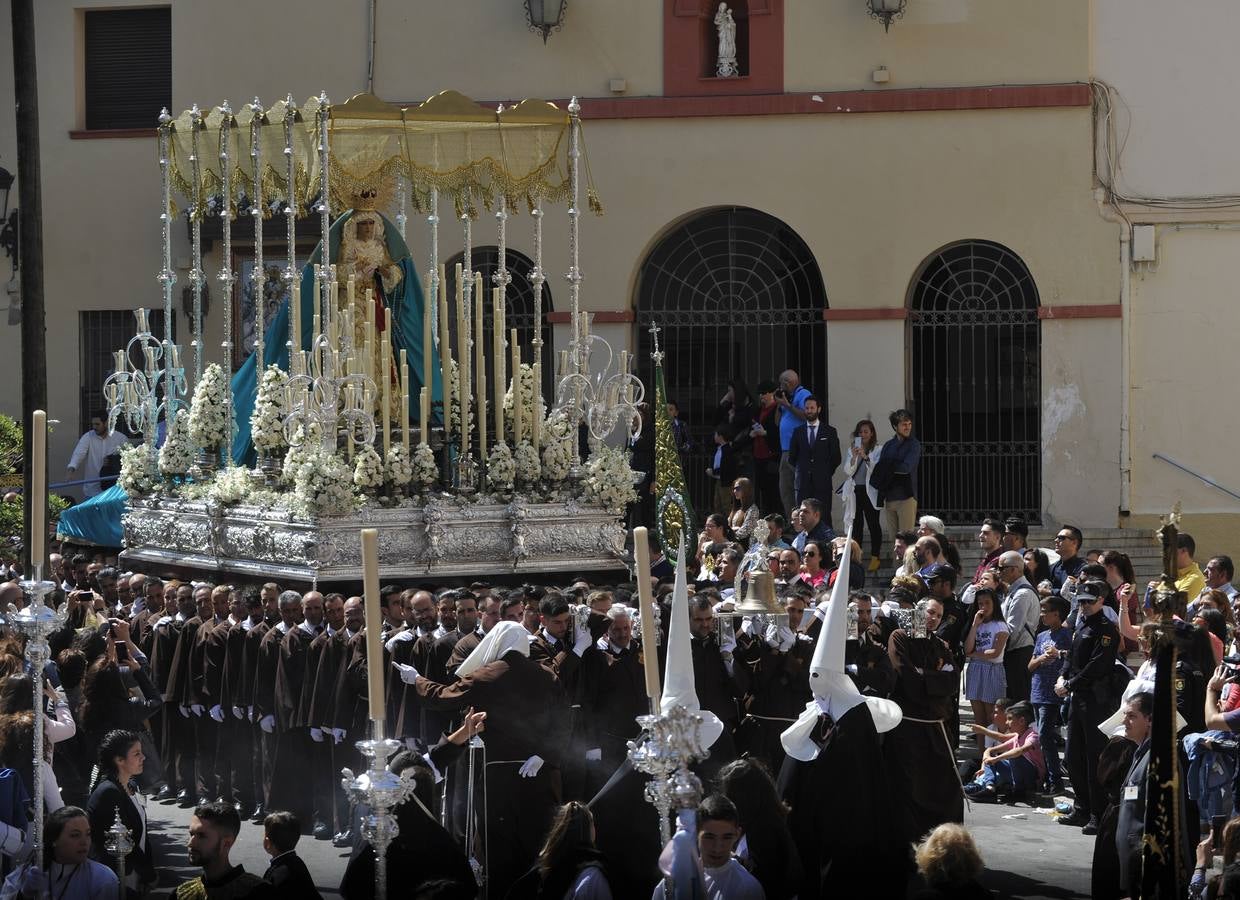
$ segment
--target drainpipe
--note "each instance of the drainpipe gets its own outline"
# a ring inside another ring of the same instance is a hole
[[[1120,514],[1127,514],[1130,509],[1131,476],[1130,397],[1131,373],[1130,334],[1131,318],[1131,223],[1113,206],[1107,202],[1104,190],[1099,188],[1094,191],[1100,214],[1106,221],[1120,224],[1120,294],[1121,316],[1121,392],[1120,455],[1121,475]]]

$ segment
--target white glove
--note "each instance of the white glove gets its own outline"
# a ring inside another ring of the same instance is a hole
[[[190,716],[190,708],[181,704],[178,708],[181,715],[187,718]]]
[[[399,671],[401,680],[406,684],[414,684],[419,674],[417,669],[413,665],[400,663],[393,661],[392,665]]]
[[[255,721],[255,710],[253,706],[247,706],[247,717],[251,722]]]
[[[594,762],[601,761],[601,748],[595,748],[586,751],[585,758],[587,762]]]
[[[737,646],[736,640],[734,635],[729,635],[720,640],[720,648],[721,654],[728,655],[732,655]]]
[[[225,715],[220,705],[216,704],[210,709],[209,713],[210,717],[218,723],[222,723],[224,721]]]
[[[735,608],[735,600],[721,600],[721,601],[713,605],[712,610],[717,615],[724,613],[732,613]]]
[[[342,743],[345,737],[345,730],[340,728],[332,728],[330,730],[334,743],[338,744]]]
[[[407,737],[404,741],[405,746],[407,750],[414,751],[417,749],[417,739],[413,737]]]
[[[845,671],[846,673],[854,676],[858,674],[858,668],[856,664],[849,664],[845,666]]]
[[[796,642],[796,634],[787,624],[780,624],[778,631],[778,635],[780,643],[779,648],[782,652],[787,652],[792,649]]]
[[[519,776],[527,778],[532,778],[537,776],[544,762],[544,761],[539,755],[533,755],[522,764],[519,770]]]
[[[584,652],[591,646],[592,642],[591,634],[588,628],[580,630],[576,635],[573,647],[573,653],[579,657],[583,656]]]
[[[754,622],[752,617],[747,616],[743,618],[741,626],[739,630],[750,638],[754,637]]]
[[[190,710],[194,716],[201,717],[204,711],[204,707],[200,704],[190,704]]]
[[[386,642],[385,647],[388,653],[392,653],[398,643],[413,640],[413,632],[408,630],[398,633]]]
[[[239,706],[233,706],[231,710],[234,718],[245,721],[246,717],[246,713],[243,707]]]
[[[310,735],[313,741],[317,743],[320,743],[324,741],[324,736],[322,730],[318,728],[312,727],[310,730]]]
[[[273,715],[269,714],[259,720],[260,727],[263,732],[270,734],[274,732],[274,727],[275,721]]]

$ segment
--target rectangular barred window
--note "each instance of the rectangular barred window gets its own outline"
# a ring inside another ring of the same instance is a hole
[[[84,90],[85,126],[87,130],[155,128],[161,108],[172,106],[171,65],[171,7],[147,7],[134,9],[84,10]]]
[[[106,413],[102,384],[115,369],[113,351],[126,348],[136,329],[133,310],[94,310],[79,312],[80,384],[79,435],[89,429],[92,416]],[[153,334],[158,338],[163,339],[163,310],[153,309],[150,313],[149,325]],[[117,425],[119,431],[128,433],[122,418]],[[137,350],[131,356],[131,365],[140,361]],[[177,321],[175,314],[173,318],[174,342]]]

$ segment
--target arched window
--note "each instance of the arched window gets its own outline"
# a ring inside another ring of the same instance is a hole
[[[919,507],[951,523],[974,524],[986,516],[1022,515],[1030,522],[1041,521],[1040,470],[1040,335],[1037,288],[1025,263],[1009,249],[990,241],[970,240],[946,246],[925,260],[912,286],[909,319],[911,358],[909,396],[923,453],[919,471]]]
[[[535,332],[534,311],[534,290],[530,278],[534,265],[528,257],[509,248],[506,252],[510,280],[505,293],[507,329],[517,329],[524,364],[532,364]],[[492,318],[491,291],[495,284],[493,277],[499,268],[499,249],[494,245],[473,247],[471,253],[471,266],[482,275],[485,296],[483,306],[484,334],[492,335]],[[545,282],[542,290],[541,321],[540,325],[543,341],[542,366],[544,397],[550,397],[554,378],[554,359],[550,328],[547,323],[547,316],[553,309],[549,284]],[[455,265],[463,263],[463,253],[459,253],[446,261],[445,269],[450,308],[454,308],[452,299],[455,295]],[[487,365],[488,385],[493,385],[493,366]],[[489,336],[484,350],[487,360],[491,359],[491,346]],[[454,324],[450,324],[451,332],[455,334]],[[507,368],[512,368],[510,355]]]
[[[739,378],[755,396],[758,382],[777,378],[782,369],[793,368],[811,390],[825,397],[827,374],[825,321],[826,293],[818,264],[805,242],[785,223],[761,211],[742,207],[723,207],[694,214],[675,226],[656,243],[642,265],[637,288],[638,374],[648,381],[651,371],[652,323],[659,325],[668,398],[678,403],[695,448],[685,462],[686,476],[696,508],[708,511],[711,482],[704,472],[714,451],[713,436],[719,402],[732,378]]]

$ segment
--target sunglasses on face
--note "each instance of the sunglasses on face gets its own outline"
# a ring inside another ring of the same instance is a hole
[[[1054,538],[1054,542],[1061,542],[1067,540],[1072,540],[1074,536],[1068,535],[1056,535]]]
[[[819,555],[817,552],[808,552],[804,554],[805,558],[816,557]]]

